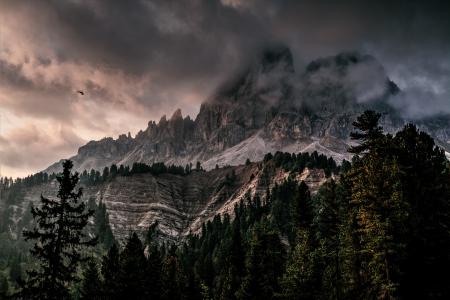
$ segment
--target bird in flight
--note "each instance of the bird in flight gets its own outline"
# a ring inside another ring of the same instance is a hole
[[[79,95],[84,95],[84,92],[80,90],[77,91],[77,93],[81,94]]]

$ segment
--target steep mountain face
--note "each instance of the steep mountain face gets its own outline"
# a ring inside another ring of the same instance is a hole
[[[326,179],[324,171],[317,169],[306,169],[300,173],[292,173],[276,167],[271,161],[267,163],[253,163],[241,166],[221,168],[208,171],[195,171],[185,176],[169,174],[163,174],[155,176],[150,174],[137,174],[125,177],[119,176],[114,178],[107,182],[91,186],[83,186],[83,200],[95,199],[97,203],[102,202],[106,205],[109,216],[110,223],[116,238],[122,241],[132,231],[143,233],[147,231],[150,225],[157,221],[161,240],[168,241],[178,241],[190,232],[197,233],[201,230],[201,224],[217,215],[226,213],[233,214],[234,206],[248,195],[254,196],[259,195],[264,202],[267,189],[272,188],[276,183],[280,183],[290,176],[297,180],[305,180],[313,194]],[[14,212],[12,218],[18,222],[31,202],[37,203],[41,194],[51,198],[56,197],[58,185],[55,180],[46,184],[34,186],[25,190],[18,204],[11,208]]]
[[[147,128],[135,136],[121,135],[118,139],[106,138],[99,141],[92,141],[81,147],[72,159],[77,170],[101,169],[112,164],[121,165],[131,165],[135,162],[164,162],[170,164],[183,165],[200,161],[207,171],[195,171],[186,176],[166,174],[155,176],[148,174],[137,174],[127,177],[119,176],[105,183],[85,187],[84,199],[92,199],[106,204],[114,234],[120,239],[128,235],[131,230],[144,232],[152,222],[158,221],[162,238],[166,240],[178,240],[190,232],[199,232],[202,223],[218,214],[232,213],[234,205],[244,198],[246,194],[265,196],[266,190],[290,176],[289,172],[262,162],[243,165],[248,158],[253,162],[261,161],[266,153],[278,151],[287,152],[309,152],[318,151],[339,161],[350,159],[347,150],[351,142],[348,137],[357,116],[367,109],[374,109],[382,113],[381,123],[385,130],[393,133],[407,122],[389,104],[389,98],[402,91],[387,77],[381,64],[373,57],[356,53],[346,53],[313,61],[301,72],[295,71],[291,52],[285,47],[275,47],[264,52],[243,72],[218,88],[216,92],[201,105],[200,111],[195,120],[182,116],[181,110],[176,110],[170,118],[163,116],[158,123],[150,121]],[[433,136],[437,143],[450,152],[450,119],[447,115],[436,118],[414,122]],[[56,181],[45,185],[36,186],[25,191],[22,200],[14,209],[14,218],[18,220],[30,201],[37,201],[41,192],[50,197],[56,195]],[[290,174],[299,180],[305,180],[313,192],[326,180],[323,170],[306,170],[300,174]],[[47,169],[47,173],[58,172],[61,164],[57,163]],[[233,171],[236,175],[235,181],[226,183],[227,178]]]
[[[77,170],[101,169],[112,164],[130,165],[135,162],[176,164],[183,165],[200,161],[205,169],[212,169],[217,165],[241,165],[248,158],[254,161],[261,160],[265,153],[278,151],[291,152],[319,151],[340,161],[350,158],[346,150],[351,143],[348,138],[354,119],[366,109],[373,109],[382,113],[382,124],[385,130],[393,133],[407,122],[389,104],[388,99],[401,91],[387,76],[381,64],[372,56],[355,53],[345,53],[313,61],[301,72],[295,71],[291,52],[286,47],[278,46],[263,51],[247,69],[218,88],[216,92],[201,105],[200,111],[195,120],[182,116],[181,111],[177,109],[169,120],[164,115],[158,123],[150,121],[147,128],[137,134],[135,138],[124,135],[115,140],[111,138],[91,142],[80,148],[77,154],[71,158]],[[418,121],[419,126],[435,137],[440,145],[450,150],[450,117],[443,116],[438,119]],[[60,163],[56,163],[44,171],[50,173],[59,170]]]

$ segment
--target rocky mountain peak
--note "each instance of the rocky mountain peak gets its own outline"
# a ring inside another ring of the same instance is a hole
[[[158,122],[158,126],[164,126],[167,122],[167,118],[165,114],[160,118],[159,124]]]
[[[99,170],[113,163],[131,165],[135,162],[153,163],[162,161],[168,164],[183,165],[200,161],[206,169],[218,166],[242,164],[248,158],[252,161],[260,160],[268,152],[282,151],[289,152],[311,152],[315,150],[333,157],[338,161],[350,158],[346,150],[351,142],[348,138],[354,119],[366,109],[374,109],[383,113],[382,125],[389,133],[399,129],[404,123],[387,100],[400,89],[391,81],[381,63],[372,56],[354,52],[347,52],[318,59],[310,63],[300,74],[294,72],[292,52],[286,46],[266,47],[247,68],[218,89],[201,107],[195,121],[188,116],[184,118],[178,108],[168,120],[164,114],[158,123],[150,121],[147,129],[138,133],[135,138],[121,136],[118,140],[108,139],[90,142],[79,149],[78,154],[71,158],[79,171],[92,168]],[[449,148],[450,122],[442,127],[428,126],[430,122],[420,125]],[[58,170],[58,163],[45,170],[50,173]]]
[[[180,120],[180,119],[182,120],[183,119],[181,110],[179,107],[173,114],[171,118],[170,117],[170,121]]]
[[[132,139],[130,132],[129,131],[127,135],[125,134],[120,134],[117,140],[118,141],[123,142],[127,142],[127,141]]]

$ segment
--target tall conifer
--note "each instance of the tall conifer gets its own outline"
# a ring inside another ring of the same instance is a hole
[[[34,240],[35,244],[29,252],[37,259],[39,268],[27,271],[28,276],[27,281],[21,283],[20,296],[26,299],[39,299],[60,300],[69,298],[71,284],[78,280],[76,272],[80,262],[84,260],[81,252],[83,248],[95,245],[96,240],[88,238],[84,230],[94,211],[87,211],[85,203],[81,201],[82,189],[74,190],[80,178],[77,173],[70,173],[73,166],[72,161],[67,160],[63,162],[63,172],[57,178],[59,184],[58,199],[49,199],[41,195],[40,205],[32,208],[32,214],[37,225],[31,230],[26,230],[23,234],[26,240]]]

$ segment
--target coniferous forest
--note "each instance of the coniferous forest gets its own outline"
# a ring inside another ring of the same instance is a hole
[[[42,195],[40,204],[30,208],[29,221],[34,225],[23,232],[24,245],[15,250],[2,245],[2,254],[8,253],[0,280],[0,298],[8,299],[450,299],[450,167],[443,150],[438,147],[430,136],[409,124],[395,134],[385,134],[379,124],[380,114],[367,110],[353,124],[355,129],[350,137],[358,143],[348,150],[354,154],[354,159],[339,166],[331,159],[316,155],[267,154],[265,160],[289,170],[317,167],[337,176],[329,177],[316,194],[311,193],[305,183],[289,178],[267,191],[265,197],[248,197],[236,206],[232,215],[218,215],[203,225],[201,233],[189,235],[181,244],[161,243],[158,237],[158,223],[152,224],[144,236],[132,232],[124,242],[116,242],[109,226],[105,204],[81,202],[82,190],[77,188],[80,176],[72,171],[72,162],[65,160],[63,173],[51,176],[59,182],[58,200],[51,200]],[[115,166],[101,174],[84,172],[80,178],[95,185],[95,180],[106,180],[111,173],[125,175],[131,172],[174,172],[181,175],[191,172],[192,166],[181,167],[137,164],[126,171]],[[49,180],[47,174],[28,180],[27,184]],[[88,227],[96,234],[88,234]]]

